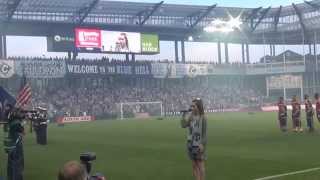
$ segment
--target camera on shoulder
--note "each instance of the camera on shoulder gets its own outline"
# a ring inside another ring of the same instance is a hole
[[[84,152],[86,153],[81,153],[80,156],[81,163],[85,166],[88,176],[89,177],[88,180],[107,180],[104,175],[100,173],[96,173],[93,175],[89,174],[91,173],[92,165],[92,163],[91,162],[95,160],[96,160],[96,154],[92,152]]]

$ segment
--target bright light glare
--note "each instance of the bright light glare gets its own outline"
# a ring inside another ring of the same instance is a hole
[[[220,27],[209,26],[207,27],[206,28],[205,26],[204,31],[209,32],[223,32],[226,33],[231,32],[234,30],[232,28],[222,27],[218,28]]]
[[[211,22],[211,24],[204,28],[204,31],[209,32],[222,32],[226,33],[234,31],[236,29],[240,29],[240,27],[242,23],[240,20],[240,15],[234,19],[231,15],[230,18],[228,21],[223,21],[219,19],[217,19]]]
[[[234,19],[231,15],[230,17],[230,20],[228,22],[231,27],[238,29],[240,29],[240,25],[243,23],[240,21],[240,16],[239,16],[235,18]]]

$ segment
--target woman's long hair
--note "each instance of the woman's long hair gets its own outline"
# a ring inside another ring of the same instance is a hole
[[[201,115],[204,115],[204,108],[202,100],[199,98],[197,98],[191,101],[194,102],[196,105],[199,111],[200,116]]]

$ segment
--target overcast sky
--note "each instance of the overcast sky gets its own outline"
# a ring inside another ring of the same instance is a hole
[[[67,53],[50,53],[46,52],[46,37],[7,37],[8,52],[8,56],[65,56]],[[165,0],[165,3],[170,4],[206,5],[212,5],[217,3],[218,6],[239,7],[269,7],[267,6],[277,7],[281,5],[290,5],[293,3],[301,3],[301,0],[217,0],[213,1],[203,0]],[[217,61],[217,48],[215,43],[204,43],[186,42],[186,59],[194,61]],[[137,56],[137,59],[174,59],[174,47],[173,42],[160,42],[160,54],[152,56]],[[251,61],[257,61],[265,54],[269,53],[269,46],[258,46],[252,45],[250,51]],[[230,62],[241,61],[241,46],[231,44],[229,46]],[[299,53],[303,52],[302,46],[277,46],[277,54],[287,49],[290,49]],[[160,0],[130,0],[133,2],[147,2],[154,3],[162,1]],[[93,54],[81,54],[80,57],[100,57],[103,55]],[[124,58],[124,55],[112,55],[118,58]],[[111,56],[110,54],[105,56]],[[307,48],[305,48],[306,53]],[[223,56],[224,52],[222,52]],[[116,0],[121,1],[123,0]]]

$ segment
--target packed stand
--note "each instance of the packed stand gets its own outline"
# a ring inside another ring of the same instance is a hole
[[[119,116],[120,111],[119,102],[145,102],[162,101],[165,113],[174,112],[178,112],[183,109],[187,108],[193,98],[199,97],[203,99],[207,110],[216,111],[223,109],[228,109],[243,108],[252,105],[259,105],[261,97],[252,90],[248,90],[224,87],[214,88],[209,88],[199,87],[195,88],[178,86],[167,88],[134,88],[127,86],[126,87],[116,88],[78,88],[74,89],[70,88],[62,89],[53,89],[45,91],[41,93],[34,93],[32,102],[34,105],[45,104],[51,109],[54,114],[62,114],[66,113],[75,116],[86,114],[104,118],[110,118]],[[142,108],[142,111],[152,112],[152,110]],[[143,108],[149,108],[153,106],[151,106]],[[152,108],[160,108],[158,106]],[[159,109],[155,110],[159,112]]]

